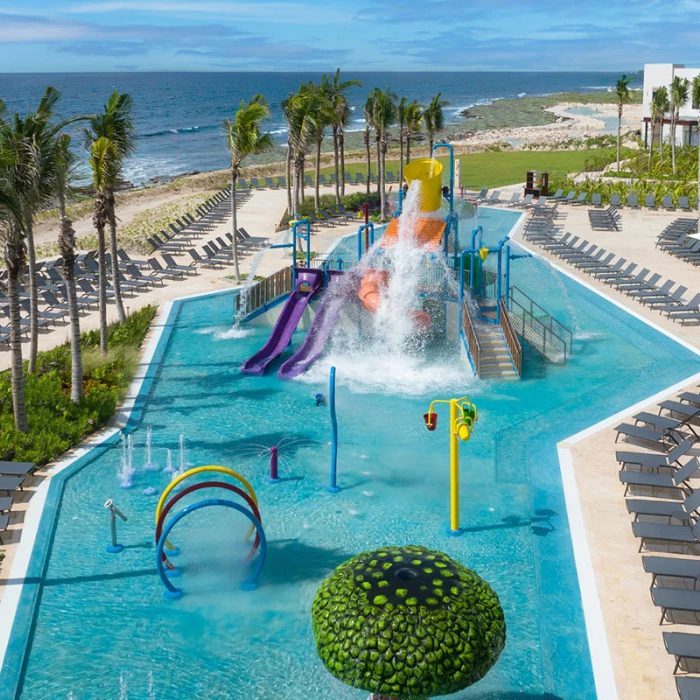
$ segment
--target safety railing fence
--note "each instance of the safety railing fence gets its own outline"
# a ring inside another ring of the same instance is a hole
[[[537,320],[539,324],[545,326],[550,332],[564,343],[565,347],[565,354],[570,356],[572,352],[573,340],[573,334],[569,329],[550,314],[542,307],[516,286],[510,286],[508,302],[512,301],[518,304],[520,308],[526,309],[531,317]]]
[[[243,315],[246,316],[268,305],[285,294],[289,294],[292,290],[292,267],[285,267],[266,278],[241,291],[235,298],[235,312],[237,316],[241,313],[241,304],[244,304]]]
[[[500,313],[500,325],[508,347],[518,376],[521,376],[522,358],[522,347],[519,341],[516,333],[510,320],[503,298],[499,299]]]
[[[465,298],[462,303],[462,328],[472,360],[477,376],[480,376],[480,368],[482,352],[474,326],[474,323]]]

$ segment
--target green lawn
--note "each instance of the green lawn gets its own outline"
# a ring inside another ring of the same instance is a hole
[[[614,147],[601,149],[572,151],[543,151],[487,152],[457,156],[461,163],[461,184],[470,189],[493,188],[525,181],[527,170],[548,171],[552,175],[565,175],[570,172],[582,172],[585,168],[586,162],[595,159],[597,163],[603,162],[613,162],[616,156]],[[346,164],[346,171],[354,176],[356,172],[366,173],[366,166],[360,163]],[[398,160],[387,160],[387,171],[398,175]],[[332,166],[320,169],[327,177],[333,170]],[[439,158],[445,164],[446,158]],[[376,166],[373,160],[373,173]],[[627,152],[626,148],[623,158]]]

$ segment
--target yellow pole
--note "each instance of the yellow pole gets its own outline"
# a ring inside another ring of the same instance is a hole
[[[453,533],[459,532],[459,441],[456,429],[456,424],[458,419],[459,411],[458,403],[455,398],[450,401],[450,469],[451,503],[451,521],[450,528]]]

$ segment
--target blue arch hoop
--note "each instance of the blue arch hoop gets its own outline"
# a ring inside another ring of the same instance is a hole
[[[241,585],[242,590],[255,590],[258,586],[258,579],[265,562],[267,545],[264,530],[260,521],[247,509],[237,503],[222,499],[208,499],[200,501],[188,506],[176,515],[163,530],[159,539],[156,551],[156,564],[159,576],[166,588],[165,597],[172,599],[178,599],[182,597],[183,591],[172,584],[165,572],[162,559],[163,549],[170,533],[174,526],[187,515],[201,508],[213,506],[224,506],[240,512],[248,518],[256,529],[260,537],[260,547],[255,569],[251,574]]]

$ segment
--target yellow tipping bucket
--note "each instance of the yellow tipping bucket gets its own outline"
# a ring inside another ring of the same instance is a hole
[[[410,186],[412,181],[417,180],[421,182],[421,201],[420,210],[423,212],[433,212],[440,208],[442,201],[442,174],[443,166],[439,161],[428,159],[412,160],[404,169],[404,177]]]

